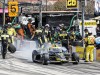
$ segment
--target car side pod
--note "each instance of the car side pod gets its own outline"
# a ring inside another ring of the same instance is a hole
[[[72,58],[71,56],[73,62],[72,63],[76,65],[79,63],[79,55],[75,52],[73,52],[72,54]]]

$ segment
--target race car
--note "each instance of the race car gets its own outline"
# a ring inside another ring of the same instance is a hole
[[[70,57],[73,64],[78,64],[79,62],[79,58],[78,54],[74,52],[73,54],[72,52],[72,54],[68,52],[68,50],[64,47],[51,47],[49,43],[48,45],[46,42],[46,44],[42,46],[43,47],[36,49],[38,50],[33,50],[32,54],[32,58],[33,62],[40,62],[44,65],[48,65],[50,63],[60,63],[61,64],[69,62],[71,60],[69,59]]]

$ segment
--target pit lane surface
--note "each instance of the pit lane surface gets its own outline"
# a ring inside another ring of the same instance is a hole
[[[20,55],[20,52],[16,52],[15,54],[11,54],[9,53],[7,54],[7,58],[3,60],[1,57],[1,54],[0,57],[0,75],[75,75],[86,74],[90,75],[88,74],[93,75],[100,74],[100,63],[98,62],[89,63],[85,63],[85,62],[81,60],[79,65],[74,65],[71,63],[67,63],[62,65],[56,64],[43,65],[38,63],[32,63],[32,61],[25,59],[24,60],[23,53],[21,57]]]

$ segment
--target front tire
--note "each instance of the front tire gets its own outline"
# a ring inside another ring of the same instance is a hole
[[[47,54],[43,54],[42,64],[44,65],[48,65],[48,55]]]
[[[32,54],[32,61],[35,62],[35,56],[36,55]]]
[[[32,61],[35,62],[37,61],[35,61],[36,59],[37,51],[35,50],[33,50],[32,55]]]

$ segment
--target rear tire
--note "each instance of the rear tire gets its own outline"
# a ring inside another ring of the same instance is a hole
[[[73,54],[72,52],[72,58],[73,64],[77,65],[79,62],[79,55],[78,54],[74,52]]]

